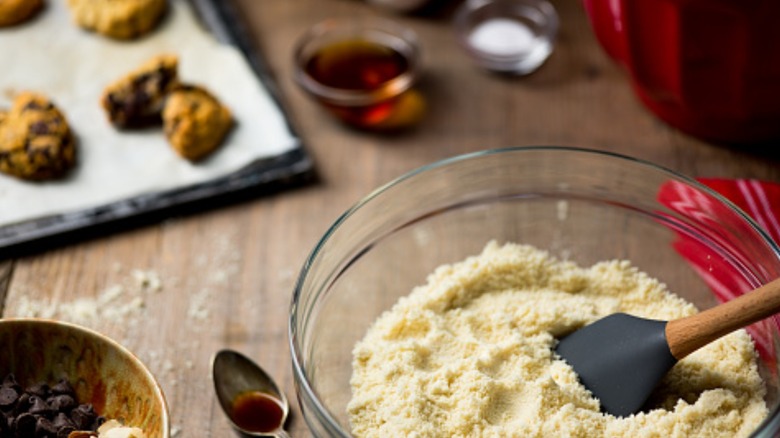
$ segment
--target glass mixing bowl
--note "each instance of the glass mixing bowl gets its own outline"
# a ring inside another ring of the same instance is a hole
[[[693,180],[646,162],[612,154],[573,148],[529,147],[486,151],[441,161],[414,171],[374,191],[340,217],[317,244],[304,266],[293,293],[289,330],[297,394],[307,424],[316,436],[349,437],[350,430],[346,407],[351,397],[352,349],[375,319],[415,286],[424,283],[428,274],[441,264],[456,262],[480,252],[489,240],[530,244],[583,266],[610,259],[625,259],[668,285],[670,290],[705,310],[734,293],[743,293],[780,276],[780,249],[751,219],[727,200]],[[753,436],[773,436],[779,429],[780,373],[778,369],[780,325],[774,317],[749,327],[760,353],[760,369],[767,388],[766,400],[771,413]]]

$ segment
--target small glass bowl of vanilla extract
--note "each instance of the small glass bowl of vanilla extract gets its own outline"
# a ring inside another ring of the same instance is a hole
[[[299,39],[294,51],[295,79],[306,92],[341,120],[349,125],[365,129],[403,128],[418,122],[424,111],[424,102],[418,91],[413,88],[419,73],[420,50],[416,34],[410,29],[388,20],[374,18],[365,20],[345,20],[329,19],[315,25]]]

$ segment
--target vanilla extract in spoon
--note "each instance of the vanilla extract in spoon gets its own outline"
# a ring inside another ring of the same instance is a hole
[[[251,436],[271,436],[281,438],[290,437],[283,428],[289,411],[289,405],[284,394],[269,375],[253,361],[240,353],[230,350],[221,350],[212,358],[212,377],[217,398],[231,425],[241,433]]]
[[[260,391],[247,391],[238,394],[234,399],[231,405],[232,409],[232,418],[236,425],[243,429],[250,431],[264,433],[272,432],[279,428],[284,420],[285,414],[284,409],[279,400],[268,394]]]

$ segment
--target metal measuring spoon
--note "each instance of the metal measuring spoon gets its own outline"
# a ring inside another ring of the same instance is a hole
[[[284,394],[269,375],[249,358],[237,352],[225,349],[217,352],[212,359],[212,377],[217,398],[223,410],[234,428],[243,434],[256,437],[269,437],[288,438],[291,436],[283,429],[289,410],[289,404]],[[251,417],[242,414],[241,406],[244,402],[251,402],[244,405],[248,409],[266,407],[263,409],[255,409]],[[278,407],[280,411],[273,411]],[[275,402],[277,406],[270,405]]]

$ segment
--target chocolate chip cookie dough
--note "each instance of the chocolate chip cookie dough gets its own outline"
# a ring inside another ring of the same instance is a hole
[[[695,313],[695,307],[669,292],[663,284],[632,267],[627,261],[604,261],[587,268],[554,259],[549,254],[529,246],[509,244],[501,246],[492,241],[479,256],[435,269],[424,286],[418,287],[379,317],[353,351],[352,399],[347,407],[354,437],[414,436],[419,437],[690,437],[747,437],[767,415],[764,386],[757,369],[757,354],[747,331],[739,330],[712,343],[678,362],[652,396],[647,410],[623,419],[599,412],[599,403],[580,383],[572,368],[554,354],[555,339],[609,314],[623,312],[666,321]]]
[[[178,155],[191,161],[201,160],[218,148],[233,125],[232,113],[215,96],[203,87],[181,83],[178,74],[178,60],[175,55],[163,54],[150,59],[137,69],[104,89],[101,101],[110,122],[119,129],[146,127],[162,123],[167,140]]]
[[[101,103],[107,114],[109,121],[118,128],[136,128],[160,123],[161,112],[167,95],[178,86],[178,59],[175,55],[163,54],[148,60],[135,70],[106,87],[101,98]]]
[[[167,0],[68,0],[73,19],[81,27],[109,37],[124,40],[137,38],[149,32],[159,23],[167,8]]]
[[[0,27],[11,26],[21,23],[29,19],[43,7],[43,0],[0,0]]]
[[[10,111],[0,114],[0,172],[28,180],[43,180],[61,177],[73,166],[76,160],[76,147],[74,137],[64,116],[50,100],[39,94],[25,92],[17,96]]]
[[[170,95],[165,105],[163,112],[164,131],[169,142],[175,151],[182,157],[192,161],[200,160],[210,154],[218,148],[229,131],[233,124],[231,112],[203,87],[193,86],[181,86]]]

